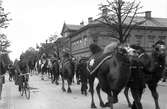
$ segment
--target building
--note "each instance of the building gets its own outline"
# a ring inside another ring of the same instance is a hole
[[[103,48],[104,47],[112,41],[115,41],[115,39],[111,37],[111,36],[115,34],[115,33],[112,28],[110,28],[107,26],[103,24],[98,22],[97,20],[93,20],[93,18],[91,17],[89,18],[88,19],[88,24],[86,25],[85,26],[82,22],[80,25],[76,26],[68,25],[64,24],[62,31],[62,34],[64,38],[65,36],[67,40],[66,45],[67,43],[71,54],[76,57],[84,56],[88,56],[90,55],[89,48],[88,48],[91,43],[96,43]],[[140,22],[139,25],[132,30],[130,36],[127,41],[131,44],[136,44],[140,45],[146,49],[146,50],[150,51],[151,48],[153,43],[158,40],[165,40],[163,41],[167,42],[167,18],[153,18],[151,15],[151,11],[146,11],[144,16],[134,18],[139,22]]]
[[[76,32],[83,27],[84,27],[83,23],[82,23],[79,25],[73,25],[64,23],[63,28],[61,34],[63,37],[63,41],[64,45],[63,49],[71,53],[71,40],[70,42],[71,38],[69,36],[74,33]]]

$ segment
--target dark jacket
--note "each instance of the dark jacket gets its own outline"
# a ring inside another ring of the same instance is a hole
[[[28,73],[28,65],[26,64],[27,63],[21,60],[18,62],[17,69],[18,72],[23,74]]]

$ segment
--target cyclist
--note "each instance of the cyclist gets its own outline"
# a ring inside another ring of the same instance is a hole
[[[18,83],[19,87],[19,91],[21,91],[21,87],[23,82],[28,81],[29,77],[29,75],[26,75],[26,79],[25,76],[21,76],[19,75],[28,73],[28,66],[26,62],[24,61],[23,56],[24,55],[20,55],[20,59],[17,64],[17,68],[16,68],[18,72],[19,84]]]

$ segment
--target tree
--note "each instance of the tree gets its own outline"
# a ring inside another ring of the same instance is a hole
[[[54,47],[53,49],[54,43],[50,43],[46,42],[48,43],[41,43],[41,48],[40,46],[39,51],[40,56],[44,53],[48,55],[46,56],[49,56],[53,54],[54,52]]]
[[[55,42],[58,38],[58,35],[54,34],[55,35],[50,35],[49,39],[48,39],[50,43],[51,43]]]
[[[64,48],[61,46],[63,46],[62,41],[62,37],[61,39],[58,35],[54,34],[56,35],[51,35],[45,43],[41,43],[40,45],[36,44],[36,49],[38,49],[37,54],[39,55],[37,56],[39,59],[44,52],[48,57],[50,56],[54,56],[52,55],[60,57],[59,56],[60,49]]]
[[[65,46],[64,47],[65,43],[65,38],[64,37],[60,37],[54,42],[56,46],[56,52],[58,57],[60,58],[62,54],[62,52]]]
[[[143,7],[141,5],[140,7],[140,2],[133,1],[115,0],[111,1],[107,0],[106,4],[101,4],[99,8],[100,9],[102,13],[101,14],[101,18],[97,20],[104,24],[112,28],[116,33],[112,35],[112,37],[117,39],[122,43],[126,42],[127,38],[128,38],[133,27],[134,27],[140,23],[135,19],[138,14],[142,14],[138,11]]]
[[[8,27],[9,21],[12,19],[8,19],[8,17],[9,13],[5,13],[4,8],[2,6],[2,1],[0,0],[0,29],[4,29]],[[10,41],[8,40],[6,35],[2,33],[0,33],[0,52],[3,53],[7,53],[8,55],[9,51],[7,49],[10,45]]]
[[[10,20],[12,20],[8,18],[9,13],[5,13],[4,8],[2,6],[2,0],[0,0],[0,28],[7,28]]]
[[[28,63],[31,62],[35,62],[37,57],[37,52],[34,48],[30,47],[29,49],[25,51],[26,52],[22,54],[24,57],[24,61]]]
[[[55,55],[59,55],[58,50],[59,44],[59,40],[58,42],[59,38],[58,35],[54,34],[56,35],[51,35],[45,43],[41,43],[39,48],[39,46],[36,47],[39,49],[39,55],[40,57],[43,53],[47,54],[47,56]]]
[[[0,34],[0,51],[4,53],[8,53],[9,51],[7,49],[10,45],[10,44],[9,40],[8,40],[6,35],[4,34]]]

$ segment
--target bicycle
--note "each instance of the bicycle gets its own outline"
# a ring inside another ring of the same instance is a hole
[[[27,99],[30,99],[30,89],[27,79],[28,79],[27,76],[29,76],[29,73],[25,73],[27,74],[21,74],[18,76],[22,77],[23,75],[23,78],[21,78],[22,80],[21,90],[20,93],[22,97],[24,93]]]

